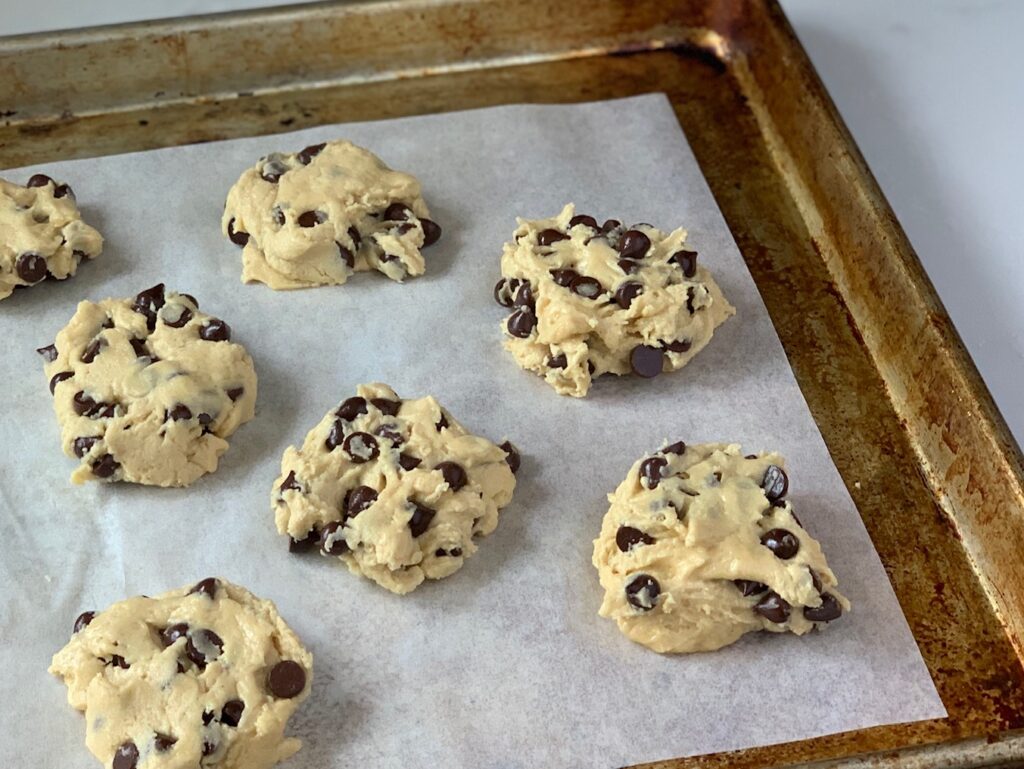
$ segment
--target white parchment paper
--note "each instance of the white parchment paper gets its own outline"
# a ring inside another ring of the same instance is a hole
[[[83,746],[84,722],[65,703],[64,687],[45,673],[51,655],[67,640],[75,615],[134,594],[158,592],[218,574],[273,600],[315,655],[314,692],[292,723],[306,747],[286,765],[298,769],[349,767],[602,767],[768,744],[945,714],[883,569],[803,400],[761,300],[664,96],[570,106],[521,106],[343,126],[22,169],[4,175],[22,183],[36,169],[71,183],[87,218],[107,237],[105,253],[71,280],[20,291],[0,305],[0,375],[6,392],[0,422],[0,765],[85,769],[96,764]],[[802,638],[761,634],[712,655],[662,657],[626,640],[611,621],[596,616],[602,594],[589,557],[611,492],[635,459],[664,440],[740,442],[750,450],[777,449],[788,458],[794,508],[824,549],[854,610],[826,632]],[[399,598],[322,557],[290,555],[274,528],[268,497],[282,453],[360,382],[387,381],[404,397],[432,393],[471,429],[496,439],[509,436],[525,454],[515,495],[497,530],[458,574]],[[159,281],[197,297],[203,309],[226,319],[255,358],[260,388],[256,419],[236,433],[218,471],[186,489],[165,490],[126,485],[72,486],[36,347],[51,342],[80,299],[130,295]],[[596,217],[690,229],[691,242],[738,311],[687,369],[652,380],[602,378],[584,401],[560,397],[500,349],[502,308],[491,299],[502,245],[515,227],[514,217],[553,216],[567,200]],[[444,236],[427,254],[428,275],[397,286],[377,273],[356,275],[347,286],[281,293],[239,283],[240,251],[219,234],[219,218],[226,192],[242,170],[263,154],[342,137],[371,148],[394,167],[417,174]]]

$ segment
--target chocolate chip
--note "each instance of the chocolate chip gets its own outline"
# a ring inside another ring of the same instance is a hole
[[[244,387],[240,386],[238,387],[229,389],[225,391],[230,400],[233,402],[237,401],[242,395],[244,392]]]
[[[660,585],[654,577],[646,574],[639,574],[625,586],[626,601],[636,608],[645,611],[649,611],[655,607],[660,591]]]
[[[278,183],[280,177],[288,171],[288,166],[279,160],[275,159],[271,159],[264,163],[261,173],[261,178],[265,181],[274,184]]]
[[[300,227],[307,228],[312,228],[327,220],[326,214],[319,211],[306,211],[299,215],[296,220]]]
[[[598,229],[598,225],[596,221],[593,217],[586,215],[574,215],[569,222],[569,228],[581,225],[597,230]]]
[[[297,159],[304,165],[308,165],[315,156],[317,155],[326,147],[326,143],[318,143],[320,144],[311,145],[301,150],[297,155]]]
[[[228,324],[216,318],[211,318],[199,329],[199,335],[203,340],[215,342],[229,341],[231,337],[231,330]]]
[[[91,449],[95,445],[99,442],[100,438],[98,437],[79,437],[73,440],[73,451],[77,458],[83,458]]]
[[[73,396],[72,407],[77,414],[91,418],[108,418],[113,417],[116,411],[116,404],[99,401],[99,402],[86,395],[83,391],[80,391]]]
[[[619,259],[617,263],[620,269],[627,274],[635,274],[640,268],[640,264],[635,261],[627,259]]]
[[[165,410],[165,421],[180,421],[192,419],[192,412],[185,404],[178,403],[169,410]]]
[[[325,525],[322,530],[319,537],[319,544],[321,552],[326,555],[341,555],[349,550],[347,543],[344,537],[343,526],[341,522],[334,521]]]
[[[58,199],[69,196],[74,200],[75,195],[72,189],[65,183],[56,185],[54,192],[54,197]]]
[[[761,535],[761,544],[771,550],[779,559],[788,560],[792,558],[799,552],[800,546],[799,539],[791,532],[785,529],[777,528],[768,531]]]
[[[208,725],[213,722],[215,715],[213,711],[203,711],[201,718],[204,725]]]
[[[526,307],[534,308],[535,304],[535,300],[530,282],[523,282],[520,285],[513,299],[513,306]]]
[[[786,495],[788,491],[788,476],[782,468],[773,464],[767,467],[761,482],[761,486],[764,491],[767,498],[773,504],[782,500]]]
[[[684,276],[688,278],[693,278],[696,272],[698,252],[687,250],[680,250],[673,255],[669,260],[670,263],[677,264],[682,271]]]
[[[169,735],[161,733],[156,733],[154,741],[154,746],[157,752],[165,752],[171,749],[176,744],[177,739]]]
[[[588,359],[587,364],[588,372],[592,377],[596,371],[596,367],[592,360]]]
[[[736,579],[732,582],[741,592],[743,596],[748,597],[762,594],[768,590],[768,586],[762,583],[752,580]]]
[[[596,279],[588,276],[579,275],[572,279],[569,285],[570,291],[584,298],[594,300],[604,292],[604,289],[600,282]]]
[[[120,467],[120,465],[110,453],[103,455],[91,464],[91,470],[94,475],[99,478],[110,478]]]
[[[36,174],[31,176],[26,185],[27,188],[43,187],[49,184],[56,184],[52,178],[44,174]]]
[[[363,432],[353,432],[346,437],[342,444],[342,448],[349,456],[352,461],[360,464],[377,458],[379,454],[379,448],[376,439],[370,434]]]
[[[507,320],[506,327],[510,335],[520,338],[528,338],[531,334],[536,325],[537,321],[533,311],[528,307],[521,307],[511,314]]]
[[[336,416],[347,421],[351,421],[357,418],[361,414],[367,414],[367,403],[364,398],[356,396],[346,399],[335,412]]]
[[[670,454],[683,455],[686,450],[686,444],[682,441],[678,441],[662,448],[661,451],[664,454]]]
[[[146,346],[144,339],[138,338],[131,338],[129,342],[138,358],[145,357],[150,357],[150,353]]]
[[[823,593],[821,596],[822,604],[818,607],[805,607],[803,610],[804,617],[809,620],[815,622],[829,622],[839,618],[842,613],[842,608],[838,600],[835,596],[829,593]]]
[[[696,297],[696,293],[693,286],[689,286],[687,290],[687,294],[686,307],[689,313],[692,315],[695,313],[694,301]]]
[[[350,269],[354,269],[355,265],[355,259],[353,254],[349,249],[336,240],[336,245],[339,252],[339,257]]]
[[[229,240],[239,246],[242,247],[246,246],[250,238],[250,235],[244,231],[234,229],[235,218],[230,218],[228,224],[227,229]]]
[[[641,464],[639,470],[639,477],[643,486],[648,489],[656,489],[662,478],[662,471],[668,464],[667,460],[662,457],[651,457],[644,460]]]
[[[278,491],[283,492],[289,490],[295,490],[302,491],[300,484],[297,482],[294,470],[289,472],[289,473],[279,486]]]
[[[454,462],[446,461],[438,464],[435,469],[441,471],[443,478],[453,492],[457,492],[467,484],[468,480],[467,474],[462,466]]]
[[[608,219],[602,224],[601,230],[603,233],[607,233],[621,226],[621,221],[614,219]]]
[[[628,526],[620,526],[616,534],[616,543],[620,551],[627,552],[636,546],[654,544],[656,540],[642,531],[636,528]]]
[[[137,769],[140,752],[134,742],[128,741],[118,746],[115,752],[111,765],[113,769]]]
[[[441,227],[434,221],[426,218],[420,218],[420,224],[424,233],[424,242],[423,247],[425,248],[430,246],[437,242],[441,237],[442,231]]]
[[[345,502],[345,512],[348,519],[356,516],[364,510],[371,506],[377,499],[378,495],[377,491],[370,487],[364,485],[356,487],[347,494]]]
[[[320,533],[314,527],[303,539],[297,539],[289,537],[289,544],[288,548],[290,553],[301,553],[308,552],[320,540]]]
[[[400,202],[392,202],[385,210],[383,216],[384,220],[389,221],[404,221],[410,218],[413,214],[410,208],[406,205]]]
[[[618,244],[618,248],[620,255],[623,259],[642,259],[646,254],[651,245],[651,242],[648,236],[638,230],[632,229],[625,232],[621,237]]]
[[[371,398],[370,403],[387,416],[396,416],[400,410],[401,404],[401,400],[394,400],[383,398]]]
[[[58,353],[54,343],[37,349],[36,352],[44,358],[48,362],[52,362],[56,360]]]
[[[75,375],[70,371],[66,371],[64,372],[60,372],[52,377],[49,383],[49,387],[51,394],[54,394],[56,385],[73,377]]]
[[[20,255],[16,261],[15,267],[17,274],[20,278],[28,283],[37,283],[47,276],[47,268],[45,260],[40,254],[29,252]]]
[[[506,440],[499,446],[506,452],[506,462],[510,468],[514,475],[517,473],[521,465],[521,456],[517,448],[510,441]]]
[[[218,749],[218,744],[213,738],[204,738],[202,746],[202,756],[206,757],[213,754]]]
[[[400,433],[397,425],[389,424],[379,425],[374,431],[374,434],[391,442],[394,447],[401,446],[404,442],[404,436]]]
[[[132,308],[135,312],[142,314],[147,318],[147,326],[150,331],[155,330],[157,312],[165,304],[164,284],[160,283],[145,290],[136,295]]]
[[[105,345],[105,341],[100,338],[96,338],[90,343],[82,353],[81,358],[82,362],[88,364],[92,363]]]
[[[182,638],[186,638],[189,630],[188,624],[184,623],[176,623],[163,629],[160,634],[160,639],[163,647],[167,648]]]
[[[186,646],[186,656],[201,669],[221,656],[224,644],[222,640],[213,630],[202,629],[190,634]]]
[[[515,295],[519,285],[520,281],[514,278],[509,279],[501,278],[495,285],[493,293],[496,302],[500,305],[506,307],[512,307]]]
[[[443,409],[442,408],[440,418],[435,425],[436,430],[439,432],[449,427],[449,421]]]
[[[690,340],[675,340],[670,342],[663,342],[662,345],[665,350],[676,353],[684,353],[690,350],[692,345]]]
[[[413,502],[413,512],[408,522],[408,526],[411,532],[413,537],[419,537],[426,531],[430,523],[436,514],[435,510]]]
[[[630,363],[632,371],[637,375],[646,378],[653,378],[662,372],[663,360],[664,355],[662,351],[654,347],[643,345],[639,345],[633,349],[630,355]]]
[[[339,419],[336,419],[331,428],[325,441],[325,445],[328,451],[332,451],[336,448],[341,445],[344,440],[345,434],[345,423]]]
[[[421,464],[422,460],[406,453],[400,453],[398,460],[400,466],[406,471],[411,471]]]
[[[206,596],[211,599],[215,598],[217,587],[217,579],[212,577],[203,579],[195,585],[188,591],[187,595],[197,594]]]
[[[540,246],[549,246],[557,242],[570,239],[570,236],[555,229],[546,229],[538,233],[537,238],[537,244]]]
[[[304,690],[306,682],[306,674],[302,666],[293,661],[287,660],[278,663],[272,668],[268,677],[268,687],[271,693],[278,698],[289,699],[298,695]]]
[[[273,220],[279,227],[284,225],[286,221],[286,217],[282,209],[278,207],[274,207],[272,210],[272,216]]]
[[[790,604],[775,592],[770,592],[758,601],[753,608],[756,613],[773,623],[784,623],[789,619],[791,608]]]
[[[347,233],[351,240],[356,251],[360,250],[362,239],[361,241],[361,236],[358,230],[355,226],[350,226],[347,231]]]
[[[614,295],[615,301],[624,309],[628,309],[631,305],[634,299],[643,292],[643,287],[641,283],[633,281],[627,281],[619,286]]]
[[[162,318],[165,325],[174,328],[183,328],[193,317],[191,310],[184,306],[180,306],[180,311],[178,315],[175,319],[171,320],[168,317],[168,313],[165,311]]]
[[[237,727],[240,721],[246,705],[240,700],[230,700],[223,706],[221,714],[220,722],[225,725],[231,727]]]
[[[131,666],[122,655],[113,654],[110,659],[106,664],[111,667],[116,667],[120,669],[128,670]]]
[[[808,570],[812,580],[812,584],[817,592],[821,593],[823,588],[821,580],[818,574],[812,569],[808,568]]]
[[[78,633],[89,625],[96,616],[96,612],[92,611],[85,611],[76,618],[73,627],[73,633]]]
[[[567,356],[563,353],[548,359],[547,364],[549,368],[563,369],[567,367]]]
[[[572,269],[555,269],[550,271],[550,274],[555,283],[560,286],[568,288],[574,279],[578,277],[579,273]]]

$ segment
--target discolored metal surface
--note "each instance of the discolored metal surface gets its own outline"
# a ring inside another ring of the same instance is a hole
[[[1024,488],[1020,451],[1011,438],[903,234],[777,6],[769,0],[667,1],[591,0],[585,4],[528,0],[418,0],[406,3],[344,3],[0,41],[0,167],[288,130],[319,124],[436,112],[517,102],[573,102],[666,91],[768,307],[805,396],[879,552],[947,710],[948,719],[867,729],[803,742],[647,765],[658,768],[796,765],[908,768],[1024,765]],[[388,35],[372,47],[364,42],[375,29]]]

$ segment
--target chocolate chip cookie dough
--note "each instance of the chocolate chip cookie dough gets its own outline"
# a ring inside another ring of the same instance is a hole
[[[82,222],[73,191],[67,184],[57,182],[44,174],[36,174],[29,179],[25,188],[0,178],[0,300],[10,296],[16,287],[34,285],[49,277],[61,280],[73,276],[82,260],[95,258],[102,251],[103,239],[96,230]]]
[[[344,401],[309,432],[301,448],[289,447],[282,458],[281,475],[273,485],[272,500],[278,531],[289,536],[292,552],[318,548],[322,554],[340,557],[352,573],[361,574],[394,593],[406,594],[428,579],[440,579],[456,572],[477,549],[474,539],[490,534],[497,526],[499,509],[510,503],[521,458],[508,440],[500,446],[469,432],[431,397],[403,400],[386,384],[370,384],[357,387],[357,395]]]
[[[603,374],[634,374],[647,378],[683,367],[710,341],[713,331],[734,312],[707,269],[698,264],[698,253],[686,247],[686,231],[681,228],[666,234],[646,223],[627,227],[612,219],[600,226],[592,216],[578,215],[570,203],[554,219],[520,220],[512,241],[505,244],[501,263],[502,277],[493,290],[496,301],[512,311],[503,324],[507,347],[521,367],[542,376],[559,394],[585,397],[594,379]]]
[[[50,672],[66,682],[69,705],[85,713],[87,747],[104,766],[113,769],[183,769],[187,767],[217,767],[221,769],[268,769],[299,750],[301,742],[284,734],[288,720],[309,693],[312,680],[312,657],[272,604],[225,580],[208,578],[192,587],[171,591],[153,598],[141,596],[118,602],[101,613],[85,612],[74,622],[74,634],[66,646],[53,657]]]
[[[228,449],[227,437],[253,417],[256,394],[256,378],[252,360],[242,345],[231,342],[231,329],[226,322],[201,312],[194,296],[166,291],[161,283],[128,299],[109,299],[99,302],[83,301],[54,343],[40,349],[61,430],[64,452],[82,462],[70,477],[76,484],[87,480],[122,481],[161,486],[186,486],[204,474],[215,470],[220,456]]]
[[[851,605],[836,589],[837,582],[819,545],[799,523],[787,498],[788,482],[781,457],[775,453],[741,456],[739,444],[685,445],[680,441],[636,462],[612,496],[599,539],[595,540],[593,557],[605,594],[599,615],[615,619],[625,636],[658,652],[689,652],[717,650],[751,631],[791,632],[801,635],[839,618]]]
[[[416,177],[390,169],[374,154],[345,140],[313,145],[293,154],[275,153],[260,159],[256,166],[244,172],[229,193],[222,221],[223,234],[243,249],[243,282],[262,282],[276,290],[345,283],[354,272],[376,269],[396,281],[425,273],[425,262],[420,250],[437,242],[442,229],[431,220]]]

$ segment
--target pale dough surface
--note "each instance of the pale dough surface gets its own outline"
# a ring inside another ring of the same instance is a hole
[[[73,276],[82,260],[96,258],[102,251],[103,239],[96,230],[83,222],[72,190],[68,185],[59,183],[42,174],[30,178],[30,185],[25,188],[0,178],[0,300],[10,296],[15,287],[35,285],[49,276],[61,280]]]
[[[309,693],[312,680],[312,657],[270,601],[258,599],[244,588],[222,580],[203,580],[206,591],[187,586],[152,598],[141,596],[117,602],[88,621],[80,617],[69,643],[54,656],[49,672],[65,680],[69,704],[85,714],[87,747],[106,769],[194,769],[201,766],[222,769],[268,769],[300,749],[300,740],[285,736],[286,722]],[[271,685],[272,673],[280,662],[295,662],[302,670],[290,679],[291,691],[282,691],[281,682]]]
[[[256,166],[245,171],[229,192],[222,220],[223,233],[243,249],[243,282],[262,282],[277,290],[345,283],[354,272],[376,269],[395,281],[425,273],[425,262],[420,250],[440,237],[440,229],[429,217],[429,211],[422,197],[420,183],[414,176],[391,169],[373,153],[346,141],[333,141],[290,154],[276,153],[260,159]]]
[[[605,373],[620,375],[638,371],[631,358],[638,347],[647,348],[646,376],[680,369],[709,342],[715,328],[735,313],[709,272],[686,245],[686,230],[677,229],[667,234],[645,223],[626,227],[613,220],[599,226],[589,217],[577,217],[572,203],[551,219],[519,220],[512,241],[505,244],[501,261],[502,278],[495,290],[495,298],[513,312],[501,325],[506,335],[505,344],[521,367],[542,376],[559,394],[585,397],[593,380]],[[591,223],[573,222],[574,218],[590,219]]]
[[[849,603],[836,589],[837,582],[818,543],[799,524],[784,494],[789,482],[779,483],[783,459],[774,452],[742,457],[739,444],[706,444],[686,447],[680,455],[667,448],[653,455],[656,464],[665,459],[657,485],[650,489],[650,479],[640,477],[648,458],[637,461],[614,493],[598,539],[594,543],[593,562],[606,593],[599,614],[614,619],[625,636],[658,652],[711,651],[732,643],[746,633],[761,630],[803,634],[830,621],[819,618],[849,611]],[[798,544],[796,552],[769,549],[761,540],[771,532],[788,531]],[[773,476],[776,480],[773,504],[762,485]],[[655,580],[654,590],[645,577]]]
[[[518,468],[519,454],[508,441],[501,446],[470,433],[431,397],[401,400],[389,386],[377,383],[358,386],[356,396],[343,402],[308,433],[302,447],[289,447],[283,455],[281,475],[273,485],[272,500],[278,531],[291,537],[294,550],[303,543],[339,557],[353,573],[364,575],[392,592],[403,594],[412,591],[426,579],[439,579],[453,574],[477,548],[474,540],[495,531],[500,509],[510,503],[515,485],[513,468]],[[344,440],[355,434],[360,443],[351,454],[352,443]],[[454,463],[460,469],[444,471],[442,463]],[[367,451],[363,434],[372,438],[373,446]]]
[[[201,312],[192,296],[166,291],[161,283],[133,298],[81,302],[67,326],[58,333],[55,344],[41,349],[60,427],[64,452],[82,461],[71,477],[76,483],[88,480],[124,481],[161,486],[184,486],[216,468],[220,457],[228,448],[227,438],[254,415],[257,386],[253,362],[243,346],[230,341],[230,327],[221,320]]]

